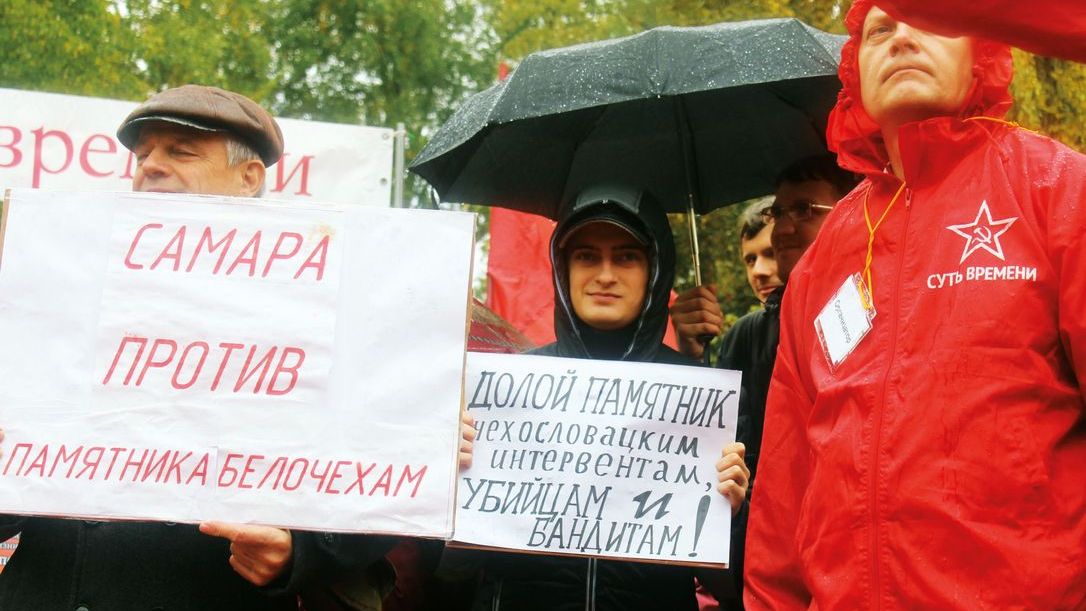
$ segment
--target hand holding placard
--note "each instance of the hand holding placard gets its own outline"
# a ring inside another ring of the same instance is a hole
[[[749,484],[750,471],[745,462],[745,445],[739,442],[735,442],[726,446],[722,451],[722,457],[717,463],[718,485],[717,490],[728,499],[731,505],[733,517],[737,514],[746,496]]]
[[[231,541],[229,563],[237,573],[255,585],[266,586],[285,572],[292,558],[292,537],[289,531],[265,526],[212,522],[200,523],[199,530],[206,535],[224,538]]]
[[[459,459],[459,469],[462,470],[469,468],[472,463],[473,451],[473,443],[476,437],[475,422],[473,417],[465,411],[461,417],[461,438],[458,455]]]

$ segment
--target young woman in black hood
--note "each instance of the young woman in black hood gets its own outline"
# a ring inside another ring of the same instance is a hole
[[[550,251],[555,292],[555,342],[529,352],[536,355],[694,365],[698,363],[662,344],[668,321],[668,302],[674,279],[675,249],[667,218],[660,205],[647,193],[619,187],[587,189],[565,207],[552,237]],[[473,610],[548,611],[696,611],[694,568],[603,559],[474,551],[475,561],[481,561],[484,574],[474,600]],[[737,511],[745,496],[748,473],[742,459],[742,444],[727,447],[718,466],[719,488]],[[727,585],[729,578],[720,571],[709,571],[708,582]]]

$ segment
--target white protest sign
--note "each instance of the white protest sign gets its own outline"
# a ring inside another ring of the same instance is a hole
[[[539,553],[591,555],[666,562],[727,565],[731,517],[729,501],[716,491],[716,463],[724,446],[735,439],[740,372],[673,365],[554,358],[536,356],[469,353],[465,388],[468,411],[475,418],[477,433],[472,466],[462,472],[458,489],[455,540],[466,544]]]
[[[120,191],[130,191],[135,162],[130,152],[116,139],[116,131],[123,119],[138,105],[134,102],[0,88],[0,187]],[[391,129],[277,118],[284,136],[285,152],[283,159],[268,169],[266,180],[268,198],[360,204],[388,207],[390,202],[394,141]]]
[[[59,193],[14,189],[4,206],[0,269],[0,424],[6,432],[0,464],[0,512],[192,522],[213,519],[311,529],[397,533],[441,537],[450,535],[474,226],[470,214],[157,194]]]

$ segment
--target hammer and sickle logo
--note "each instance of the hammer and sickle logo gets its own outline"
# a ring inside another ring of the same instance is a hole
[[[1000,239],[1016,221],[1018,217],[1008,217],[1000,219],[993,219],[987,201],[983,200],[973,222],[947,226],[946,228],[965,239],[966,243],[959,263],[964,263],[966,259],[979,250],[984,250],[1000,260],[1005,261],[1002,245]]]
[[[990,244],[993,236],[991,230],[985,226],[979,226],[974,228],[973,233],[974,239],[978,242],[984,244]]]

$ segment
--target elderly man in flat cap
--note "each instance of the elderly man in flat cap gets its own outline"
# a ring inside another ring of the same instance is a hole
[[[381,537],[290,531],[261,526],[209,522],[198,525],[144,522],[106,522],[0,515],[0,541],[22,532],[20,545],[0,577],[0,609],[24,611],[177,611],[297,611],[299,592],[325,603],[350,596],[355,604],[342,609],[378,608],[381,599],[368,585],[366,569],[377,564],[395,541]],[[258,197],[263,191],[265,169],[282,156],[283,138],[276,121],[261,107],[242,95],[211,87],[188,85],[160,92],[135,109],[122,123],[116,135],[136,155],[137,167],[133,179],[133,190]]]
[[[118,139],[135,154],[137,164],[132,189],[139,191],[210,194],[238,196],[262,195],[266,168],[279,160],[283,150],[283,137],[278,125],[264,109],[244,96],[217,88],[188,85],[160,92],[135,109],[122,123],[117,133]]]

